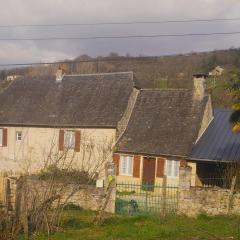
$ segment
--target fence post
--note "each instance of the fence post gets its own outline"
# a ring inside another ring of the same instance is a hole
[[[167,178],[165,174],[163,177],[162,188],[161,206],[162,204],[161,208],[160,215],[163,219],[165,217],[166,213],[166,204],[167,188]]]
[[[4,176],[3,172],[0,172],[0,202],[4,203],[5,196],[4,195],[5,191],[3,190],[5,189],[4,184]]]
[[[191,185],[191,174],[192,168],[189,166],[180,166],[179,171],[179,185],[178,204],[178,211],[181,213],[186,213],[186,212],[188,209],[188,201],[186,201],[189,197]]]
[[[145,212],[149,211],[148,210],[148,186],[149,188],[148,184],[146,184],[147,188],[146,186],[145,193]]]
[[[236,176],[233,176],[231,184],[231,187],[228,199],[227,212],[228,213],[229,213],[232,206],[233,196],[236,183]]]

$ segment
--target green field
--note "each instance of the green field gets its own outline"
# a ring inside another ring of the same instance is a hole
[[[95,213],[88,211],[69,210],[64,213],[64,219],[62,225],[63,231],[50,236],[50,240],[58,240],[62,239],[67,240],[74,240],[78,239],[91,240],[95,239],[100,240],[109,239],[113,240],[134,239],[164,239],[168,240],[185,239],[197,240],[228,239],[240,239],[240,217],[236,216],[227,216],[209,217],[205,215],[201,215],[195,219],[182,216],[169,216],[162,220],[156,216],[133,216],[135,217],[117,216],[110,217],[100,226],[96,226],[92,223]],[[43,233],[33,237],[30,239],[42,240],[47,239],[47,235]]]

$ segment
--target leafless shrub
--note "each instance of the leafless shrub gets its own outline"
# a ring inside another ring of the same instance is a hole
[[[12,213],[13,215],[10,219],[10,213],[6,214],[5,220],[2,225],[7,226],[3,232],[9,233],[12,237],[17,236],[22,233],[24,233],[26,237],[37,232],[46,231],[50,234],[56,231],[61,231],[60,225],[64,208],[74,194],[80,190],[85,188],[89,185],[95,184],[96,180],[102,173],[106,163],[111,155],[112,142],[101,142],[100,144],[96,144],[90,139],[85,139],[83,138],[81,142],[81,152],[80,157],[73,151],[71,147],[67,148],[63,151],[55,151],[54,140],[52,143],[49,153],[44,161],[44,166],[38,174],[30,174],[26,170],[26,174],[18,179],[16,183],[17,187],[14,211]],[[105,202],[99,211],[103,212],[105,206]]]

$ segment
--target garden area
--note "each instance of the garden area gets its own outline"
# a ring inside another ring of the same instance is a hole
[[[82,210],[77,208],[72,208],[64,211],[64,215],[62,219],[62,223],[58,231],[48,238],[47,233],[43,232],[33,236],[29,239],[40,240],[50,239],[53,240],[58,240],[62,239],[69,240],[76,240],[80,239],[89,240],[111,240],[150,239],[178,240],[176,239],[197,240],[212,240],[216,239],[220,240],[227,239],[240,239],[240,217],[232,215],[230,216],[223,216],[211,217],[204,214],[199,215],[197,218],[189,218],[184,216],[170,215],[163,219],[158,216],[148,215],[129,216],[109,215],[102,225],[94,225],[93,222],[95,216],[95,212]],[[25,240],[23,236],[20,240]]]

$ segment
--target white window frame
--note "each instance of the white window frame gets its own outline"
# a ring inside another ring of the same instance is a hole
[[[120,171],[119,171],[121,176],[133,176],[133,156],[129,155],[120,155]]]
[[[75,131],[71,130],[68,130],[64,131],[64,148],[69,149],[74,149],[75,147]]]
[[[0,128],[0,147],[4,146],[3,145],[3,130],[4,129]]]
[[[16,131],[16,141],[21,141],[22,139],[22,131]]]
[[[180,161],[174,160],[166,160],[165,173],[166,176],[172,178],[177,178],[179,177],[179,173]]]

